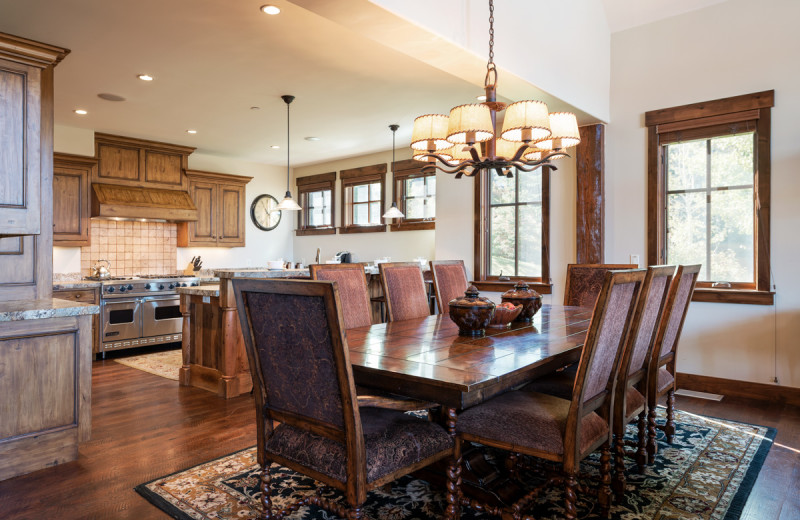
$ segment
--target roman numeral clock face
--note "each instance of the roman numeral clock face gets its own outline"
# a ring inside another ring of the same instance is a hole
[[[251,218],[255,226],[262,230],[267,231],[274,229],[280,222],[282,214],[281,210],[276,209],[278,202],[275,198],[267,194],[263,194],[256,197],[251,206]]]

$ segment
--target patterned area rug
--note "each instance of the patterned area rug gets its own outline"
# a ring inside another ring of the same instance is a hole
[[[731,520],[739,517],[776,434],[776,429],[676,412],[677,430],[673,445],[666,444],[662,433],[659,439],[659,451],[655,464],[639,475],[628,461],[626,498],[613,506],[611,518],[620,520],[667,519],[690,519]],[[229,519],[256,518],[260,510],[259,474],[255,448],[250,448],[138,486],[136,490],[153,504],[176,519]],[[371,492],[364,507],[368,519],[403,520],[441,518],[445,502],[442,490],[434,489],[425,481],[407,476],[394,482],[390,488]],[[274,504],[281,508],[291,497],[315,493],[318,485],[314,480],[282,467],[272,466]],[[532,512],[535,517],[544,520],[563,518],[561,489],[553,489],[540,496]],[[313,506],[302,507],[287,519],[326,520],[334,517]],[[600,518],[594,501],[579,493],[579,518]],[[589,475],[597,475],[599,456],[595,455],[582,463],[581,471]],[[523,481],[528,484],[540,482],[541,476],[523,471]],[[465,519],[492,518],[466,509],[462,512]],[[325,490],[326,496],[343,500],[343,496],[335,490]],[[501,456],[499,452],[487,451],[488,460]],[[632,439],[636,430],[630,426],[627,433]],[[664,408],[659,410],[659,420],[663,423]]]
[[[133,368],[176,381],[179,380],[179,370],[182,365],[182,350],[178,349],[150,353],[134,356],[115,359],[116,362]]]

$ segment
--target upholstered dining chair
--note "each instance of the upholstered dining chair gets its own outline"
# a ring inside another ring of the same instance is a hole
[[[611,407],[618,360],[622,352],[645,274],[644,270],[607,272],[592,315],[570,400],[542,393],[519,390],[508,392],[462,412],[458,417],[456,427],[458,434],[456,457],[461,458],[461,442],[470,441],[560,463],[564,474],[561,480],[565,489],[564,518],[576,519],[577,484],[576,475],[580,461],[599,447],[601,451],[598,502],[604,515],[608,516],[611,500]],[[520,518],[520,512],[530,505],[536,494],[531,493],[504,509],[473,501],[469,504],[504,518]]]
[[[365,326],[369,326],[372,322],[370,303],[366,276],[364,266],[360,264],[344,263],[346,264],[313,264],[309,265],[311,280],[330,280],[337,281],[342,307],[345,329],[350,329]]]
[[[663,429],[667,442],[671,444],[675,435],[674,414],[674,398],[676,362],[676,354],[680,336],[696,284],[701,265],[679,265],[671,285],[648,367],[648,432],[647,447],[648,463],[652,464],[657,450],[656,440],[656,427]],[[666,424],[662,427],[656,425],[655,418],[658,399],[667,394],[666,411]]]
[[[449,311],[449,302],[454,299],[463,296],[469,285],[463,260],[434,260],[430,262],[430,270],[432,274],[437,306],[440,314],[444,315],[448,315]]]
[[[565,286],[565,290],[564,305],[570,306],[589,307],[593,307],[602,286],[604,279],[605,273],[610,270],[627,269],[633,269],[639,267],[634,264],[568,264]]]
[[[386,301],[388,321],[397,321],[424,317],[430,315],[430,311],[422,273],[419,263],[410,262],[379,263],[379,269],[383,291]]]
[[[648,364],[670,285],[676,266],[651,266],[647,270],[633,316],[629,334],[619,362],[613,409],[613,448],[615,456],[614,475],[611,485],[618,500],[624,493],[626,480],[624,459],[626,455],[624,436],[626,425],[637,418],[638,436],[634,455],[638,470],[642,472],[647,461],[646,442],[646,405]],[[574,386],[577,364],[536,380],[525,386],[522,390],[539,392],[570,399]]]
[[[305,504],[317,505],[341,517],[353,519],[363,518],[362,506],[368,491],[438,460],[454,456],[454,437],[438,424],[397,411],[378,408],[360,409],[357,404],[338,291],[333,281],[318,281],[235,279],[233,283],[240,321],[254,385],[257,420],[257,455],[261,466],[262,518],[281,518]],[[344,492],[347,504],[334,503],[318,494],[277,511],[272,507],[270,467],[273,461]],[[455,474],[457,468],[451,463],[450,473]]]

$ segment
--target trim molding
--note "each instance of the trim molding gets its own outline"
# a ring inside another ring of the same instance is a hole
[[[720,394],[732,397],[737,397],[776,402],[800,406],[800,388],[735,380],[677,372],[676,377],[676,386],[685,389]]]

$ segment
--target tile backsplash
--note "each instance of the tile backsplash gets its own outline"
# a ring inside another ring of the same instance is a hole
[[[110,270],[113,276],[128,276],[150,274],[167,274],[176,272],[177,252],[177,225],[172,223],[104,220],[94,219],[90,221],[91,245],[81,247],[81,273],[89,276],[91,267],[100,259],[108,259],[111,265]]]

